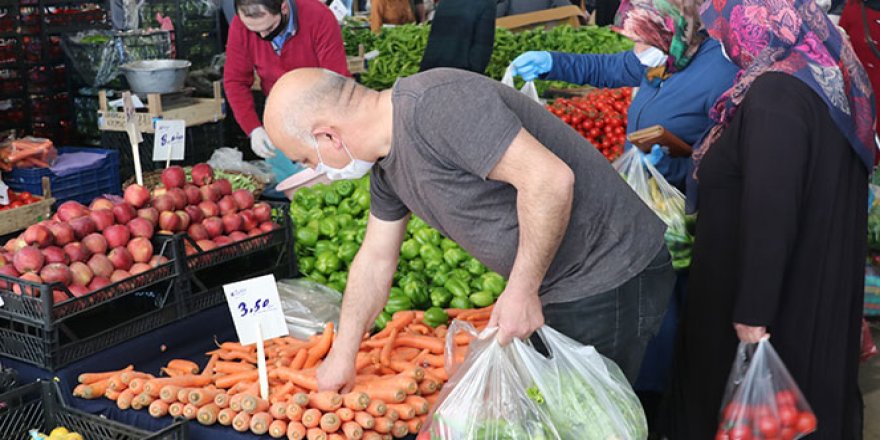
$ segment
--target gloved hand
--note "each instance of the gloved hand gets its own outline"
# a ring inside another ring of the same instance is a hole
[[[252,151],[260,157],[264,159],[274,157],[276,148],[272,143],[267,133],[263,127],[259,127],[250,132],[250,138]]]
[[[546,51],[529,51],[518,56],[511,64],[513,68],[513,75],[522,77],[526,81],[532,81],[536,79],[541,75],[550,72],[552,68],[552,57],[550,53]]]
[[[665,175],[669,170],[669,161],[665,160],[668,156],[668,151],[656,143],[652,148],[650,153],[645,155],[645,160],[661,173]]]

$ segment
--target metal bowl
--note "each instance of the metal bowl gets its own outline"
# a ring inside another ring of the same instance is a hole
[[[134,93],[174,93],[183,89],[191,62],[184,60],[160,59],[158,60],[142,60],[124,64],[119,68],[125,75],[131,89]]]

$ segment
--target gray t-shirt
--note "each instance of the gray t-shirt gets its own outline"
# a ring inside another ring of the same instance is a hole
[[[511,184],[486,179],[522,127],[571,167],[576,178],[570,223],[541,287],[542,302],[547,303],[568,302],[616,288],[646,268],[664,244],[665,225],[638,197],[592,145],[551,113],[516,90],[483,76],[455,69],[435,69],[399,80],[393,88],[393,142],[389,154],[374,165],[371,183],[371,213],[381,220],[397,221],[411,211],[461,246],[488,267],[508,278],[518,249],[519,232],[515,189]]]

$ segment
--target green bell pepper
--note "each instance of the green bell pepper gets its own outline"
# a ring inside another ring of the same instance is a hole
[[[431,262],[437,262],[437,264],[443,262],[443,252],[436,246],[429,244],[422,244],[419,249],[419,255],[426,263]]]
[[[455,296],[450,302],[450,307],[458,309],[469,309],[473,308],[473,304],[468,297],[464,296]]]
[[[324,217],[333,217],[337,214],[336,210],[336,206],[325,206],[322,210]]]
[[[446,311],[439,307],[431,307],[425,311],[424,318],[425,323],[432,327],[436,327],[448,323],[449,317]]]
[[[384,311],[392,315],[398,311],[409,310],[413,309],[413,305],[409,297],[405,296],[393,296],[389,298],[384,308]]]
[[[315,246],[315,255],[326,253],[331,253],[335,254],[338,250],[338,246],[334,243],[328,240],[318,240]]]
[[[443,271],[438,269],[436,273],[432,276],[432,285],[440,287],[444,286],[450,277],[449,276],[449,271],[447,270]],[[448,269],[448,266],[445,268]]]
[[[295,236],[296,236],[296,241],[304,246],[308,247],[312,247],[317,243],[319,234],[318,231],[308,227],[307,227],[297,229]]]
[[[380,330],[385,328],[388,322],[392,319],[392,315],[390,313],[383,311],[378,316],[374,323],[375,327]]]
[[[477,307],[486,307],[494,303],[495,297],[491,292],[485,291],[481,291],[474,293],[469,296],[470,301]]]
[[[323,199],[325,205],[334,206],[338,205],[341,200],[340,194],[335,191],[325,191]]]
[[[500,275],[493,272],[489,272],[481,276],[481,290],[489,291],[490,292],[497,297],[503,292],[506,286],[506,282],[504,278]]]
[[[357,242],[358,229],[353,226],[348,226],[340,229],[337,235],[341,242]]]
[[[333,218],[323,218],[319,223],[319,232],[321,236],[329,237],[331,238],[335,237],[338,231],[338,226],[336,222]]]
[[[447,307],[453,296],[449,291],[442,287],[433,287],[430,291],[431,304],[436,307]]]
[[[446,251],[450,249],[458,249],[459,245],[453,241],[448,238],[444,237],[443,237],[440,244],[441,249],[445,252]]]
[[[347,278],[348,274],[345,272],[335,272],[330,274],[328,278],[328,282],[332,283],[336,283],[342,287],[341,289],[336,289],[340,292],[343,292],[347,284]]]
[[[443,259],[450,267],[455,268],[459,266],[462,262],[468,259],[468,255],[462,249],[451,248],[443,252]]]
[[[356,243],[352,242],[344,242],[338,246],[337,255],[340,260],[346,264],[350,264],[357,253],[359,249],[359,247]]]
[[[334,188],[337,194],[343,198],[350,196],[354,192],[356,185],[355,183],[349,180],[341,180],[334,183]]]
[[[416,257],[419,253],[419,247],[418,243],[411,239],[403,242],[401,246],[401,250],[400,255],[405,260],[411,260]]]
[[[337,213],[348,214],[353,216],[357,216],[361,214],[362,210],[352,199],[348,198],[341,200],[337,208]]]
[[[337,224],[339,225],[340,229],[348,227],[352,225],[354,221],[352,215],[345,213],[338,213],[337,211],[336,220]]]
[[[298,268],[301,274],[305,276],[312,272],[314,269],[315,257],[308,256],[297,259]]]
[[[361,210],[365,212],[369,210],[370,206],[370,199],[369,190],[358,189],[352,194],[351,199]]]
[[[326,286],[338,292],[343,293],[345,289],[345,285],[336,281],[327,281]]]
[[[425,285],[413,280],[409,280],[402,285],[403,289],[404,295],[409,298],[414,306],[420,308],[424,307],[430,304],[430,297],[425,286]]]
[[[308,210],[308,219],[310,222],[313,221],[319,221],[324,218],[324,213],[322,209],[319,207],[315,207]]]
[[[441,236],[437,230],[428,227],[418,230],[413,234],[413,238],[421,245],[429,244],[439,246]]]
[[[389,297],[394,297],[405,296],[402,289],[398,287],[392,287],[389,292]]]
[[[315,269],[323,274],[328,275],[340,269],[340,260],[335,253],[327,251],[322,253],[317,254],[315,264]]]
[[[423,260],[416,258],[408,261],[408,266],[411,271],[419,273],[424,272],[425,268],[425,264]]]
[[[413,215],[407,225],[406,229],[408,234],[415,235],[418,230],[424,229],[428,227],[426,223],[420,218],[414,215]]]
[[[463,269],[458,268],[450,271],[450,277],[455,278],[467,284],[469,283],[473,276],[467,271]]]
[[[486,268],[484,265],[474,258],[471,258],[464,262],[464,267],[470,274],[475,275],[481,275],[486,272]]]
[[[470,293],[468,286],[462,281],[456,278],[449,278],[443,287],[455,297],[467,297]]]
[[[322,274],[319,272],[315,271],[311,273],[306,277],[306,278],[319,284],[325,285],[327,282],[327,278]]]

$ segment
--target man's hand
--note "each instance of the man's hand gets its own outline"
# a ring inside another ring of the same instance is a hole
[[[522,289],[510,283],[500,297],[495,305],[489,322],[488,327],[498,326],[497,338],[502,345],[506,345],[511,342],[513,338],[525,339],[544,324],[544,318],[541,303],[536,289]]]
[[[317,380],[319,391],[336,391],[340,393],[347,393],[354,387],[356,373],[355,368],[355,360],[344,356],[337,356],[331,351],[324,361],[317,369]]]
[[[770,336],[766,332],[766,327],[755,327],[737,323],[734,323],[734,327],[737,333],[738,338],[743,342],[748,343],[758,343],[764,338]]]

